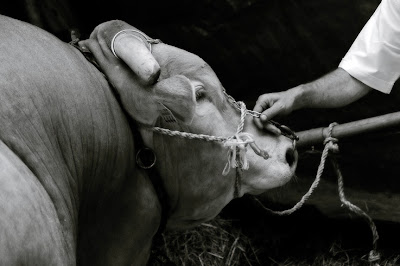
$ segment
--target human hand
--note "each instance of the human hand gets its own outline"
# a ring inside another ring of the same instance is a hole
[[[271,132],[276,133],[280,133],[279,129],[278,129],[270,123],[268,121],[277,116],[282,115],[286,115],[290,113],[294,110],[295,101],[297,93],[296,94],[297,87],[283,92],[270,93],[264,94],[259,97],[254,108],[254,111],[261,113],[260,118],[255,118],[254,121],[257,126],[261,129],[265,129]]]
[[[94,56],[97,62],[109,80],[116,88],[120,88],[128,79],[133,78],[137,80],[143,85],[153,85],[157,80],[160,73],[160,67],[158,63],[151,53],[151,46],[143,35],[136,33],[137,29],[122,21],[116,20],[112,20],[101,24],[96,27],[91,34],[89,39],[79,42],[79,46],[83,49],[89,50]]]

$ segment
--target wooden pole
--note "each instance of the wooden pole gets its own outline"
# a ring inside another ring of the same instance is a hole
[[[360,120],[338,125],[334,127],[332,133],[332,137],[338,138],[338,139],[372,131],[386,128],[398,125],[400,125],[400,112],[396,112],[374,117]],[[328,134],[328,127],[324,128],[317,128],[299,132],[296,133],[300,139],[297,143],[297,147],[303,147],[318,144],[322,144],[324,140]]]

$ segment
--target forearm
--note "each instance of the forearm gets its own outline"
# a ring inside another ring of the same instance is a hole
[[[292,89],[296,96],[293,108],[293,110],[304,108],[335,108],[347,105],[359,99],[367,94],[371,89],[371,88],[349,75],[347,72],[340,68],[338,68],[332,72],[314,81],[297,87]]]

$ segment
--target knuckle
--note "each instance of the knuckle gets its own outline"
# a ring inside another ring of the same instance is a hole
[[[268,99],[269,95],[268,97],[268,94],[263,94],[259,96],[258,99],[259,100],[263,100]]]
[[[277,103],[277,107],[279,110],[283,110],[286,109],[286,105],[285,104],[280,102],[281,103]]]

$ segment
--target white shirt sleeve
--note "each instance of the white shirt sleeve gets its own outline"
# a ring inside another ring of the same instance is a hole
[[[367,85],[375,89],[385,93],[390,93],[395,82],[400,77],[400,0],[383,0],[360,33],[339,65],[339,67],[343,69],[355,78]]]

